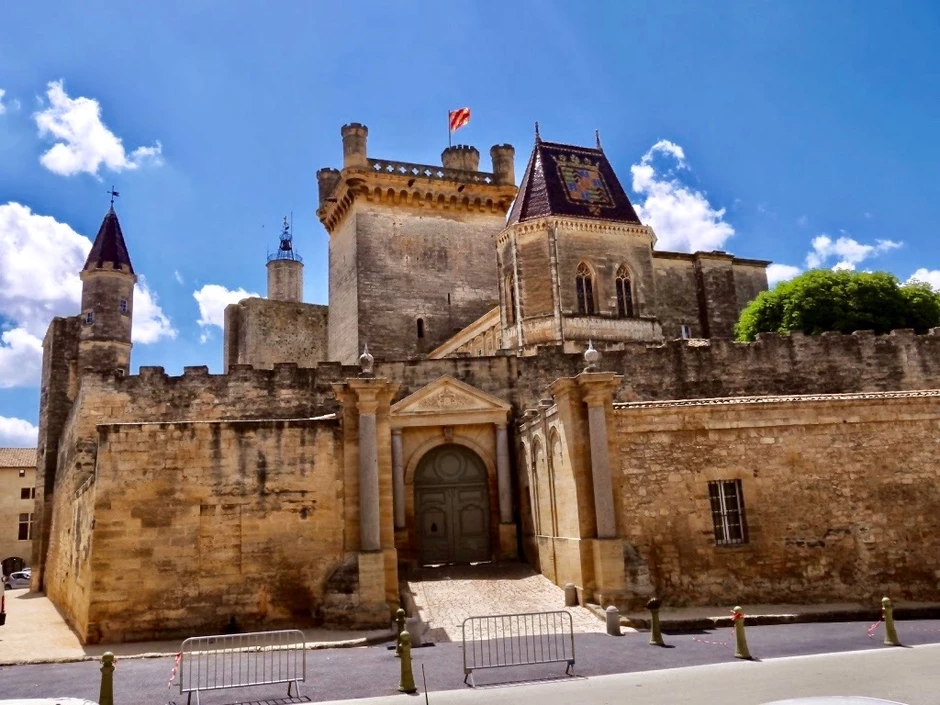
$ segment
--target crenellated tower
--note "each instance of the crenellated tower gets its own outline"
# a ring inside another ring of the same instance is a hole
[[[342,127],[343,170],[328,168],[318,170],[319,200],[318,216],[329,233],[329,360],[355,363],[365,343],[379,359],[406,359],[425,355],[456,333],[494,308],[497,288],[493,238],[504,226],[506,213],[515,195],[512,146],[499,145],[492,148],[493,171],[480,171],[480,152],[472,146],[456,145],[444,149],[439,166],[372,158],[367,153],[368,129],[354,122]]]
[[[134,286],[137,280],[129,255],[118,218],[112,205],[104,218],[80,276],[82,281],[81,322],[78,350],[78,370],[111,371],[128,374],[130,366]]]

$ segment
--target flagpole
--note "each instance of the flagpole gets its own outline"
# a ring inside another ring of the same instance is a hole
[[[448,111],[448,147],[452,147],[452,132],[450,128],[450,114]]]

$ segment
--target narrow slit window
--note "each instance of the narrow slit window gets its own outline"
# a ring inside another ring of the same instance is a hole
[[[423,318],[418,318],[416,322],[417,336],[419,339],[423,339],[425,336],[425,327]]]
[[[84,322],[86,325],[91,324],[94,322],[94,313],[91,311],[89,311],[84,314]]]
[[[721,546],[742,545],[748,542],[742,489],[740,480],[721,480],[708,482],[709,497],[714,529],[716,545]]]
[[[510,274],[507,278],[506,283],[507,319],[509,325],[514,325],[516,322],[516,308],[515,285],[514,275]]]

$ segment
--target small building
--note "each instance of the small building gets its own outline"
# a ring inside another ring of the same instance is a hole
[[[28,566],[32,553],[33,523],[35,492],[36,448],[0,448],[0,570],[4,576]]]

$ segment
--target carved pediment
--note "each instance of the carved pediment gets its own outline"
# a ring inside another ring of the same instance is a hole
[[[449,423],[477,423],[493,419],[504,420],[511,406],[500,399],[449,376],[444,376],[391,406],[393,420],[403,421],[407,418],[420,418],[447,417]],[[461,415],[464,419],[453,419]]]

